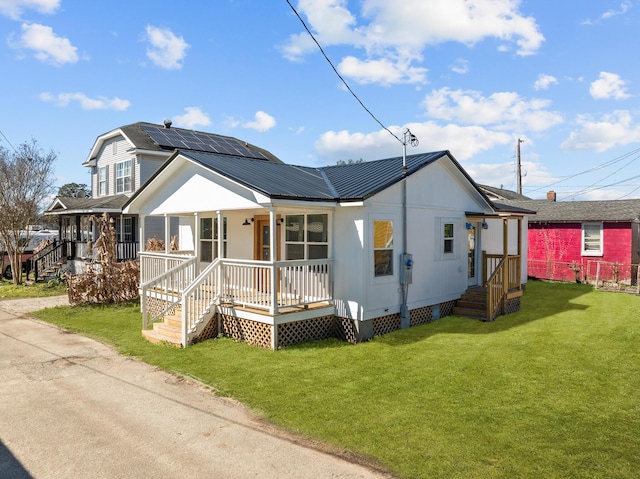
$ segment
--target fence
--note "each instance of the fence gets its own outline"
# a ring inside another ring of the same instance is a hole
[[[595,260],[585,260],[581,263],[575,262],[560,262],[537,260],[528,260],[528,276],[532,278],[560,281],[588,283],[593,285],[597,288],[635,288],[636,292],[640,293],[640,271],[639,264],[628,264],[603,261]]]

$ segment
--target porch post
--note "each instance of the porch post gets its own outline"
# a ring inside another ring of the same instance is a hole
[[[219,209],[216,213],[217,215],[217,257],[221,259],[225,256],[223,254],[224,250],[224,230],[223,213]]]
[[[522,289],[522,263],[523,259],[522,254],[522,217],[519,217],[517,221],[518,236],[517,247],[518,248],[517,253],[519,257],[518,267],[517,269],[518,289]]]
[[[170,253],[170,218],[165,212],[164,216],[165,228],[165,253],[168,254]]]
[[[199,213],[195,211],[194,216],[195,221],[194,230],[194,256],[199,259],[199,250],[200,234]],[[199,272],[199,267],[198,270]]]
[[[146,216],[144,215],[139,215],[139,226],[138,224],[139,230],[139,251],[144,251],[145,249],[145,220]]]
[[[270,242],[270,259],[271,267],[270,271],[271,279],[270,277],[271,290],[272,314],[278,314],[278,286],[277,281],[278,277],[276,265],[277,257],[277,218],[275,208],[269,208],[270,224],[270,228],[269,232],[270,236],[269,240]],[[275,334],[275,328],[274,330],[274,336]]]
[[[217,216],[218,229],[217,234],[218,238],[217,251],[217,258],[220,262],[224,254],[222,254],[223,238],[222,234],[223,230],[223,226],[222,211],[219,210],[216,212]],[[221,263],[217,270],[217,276],[216,280],[220,297],[220,301],[222,298],[222,292],[226,290],[227,285],[223,285],[223,274],[222,265]],[[212,239],[215,239],[215,236],[212,231]],[[230,296],[231,293],[226,293],[225,296]]]
[[[503,288],[502,309],[502,313],[506,315],[506,297],[508,292],[509,284],[509,272],[508,249],[508,218],[503,218]]]

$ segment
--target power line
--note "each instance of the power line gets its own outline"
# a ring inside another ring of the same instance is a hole
[[[297,11],[290,2],[289,0],[286,0],[288,4],[300,21],[309,35],[316,44],[326,60],[332,68],[335,73],[345,86],[347,89],[363,108],[379,125],[396,139],[401,142],[403,141],[385,126],[364,104],[352,89],[346,81],[340,74],[319,43]]]
[[[17,155],[18,153],[18,152],[11,142],[8,139],[2,131],[3,130],[0,130],[0,134],[11,147],[14,151]]]

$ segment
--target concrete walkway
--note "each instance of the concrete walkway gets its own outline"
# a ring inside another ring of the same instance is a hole
[[[284,432],[259,420],[238,402],[215,396],[199,383],[164,372],[139,361],[119,355],[103,344],[27,317],[29,311],[52,305],[66,304],[65,297],[45,299],[0,301],[0,477],[49,479],[77,477],[96,478],[320,478],[390,478],[390,476],[346,455]]]

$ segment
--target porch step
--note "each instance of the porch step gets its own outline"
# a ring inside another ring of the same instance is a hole
[[[486,289],[477,287],[475,287],[467,290],[456,303],[451,313],[457,316],[469,317],[482,320],[486,320]]]
[[[152,330],[143,330],[142,335],[149,341],[153,343],[166,343],[177,347],[181,347],[181,340],[182,336],[181,325],[181,315],[168,315],[164,317],[163,321],[154,323]]]

